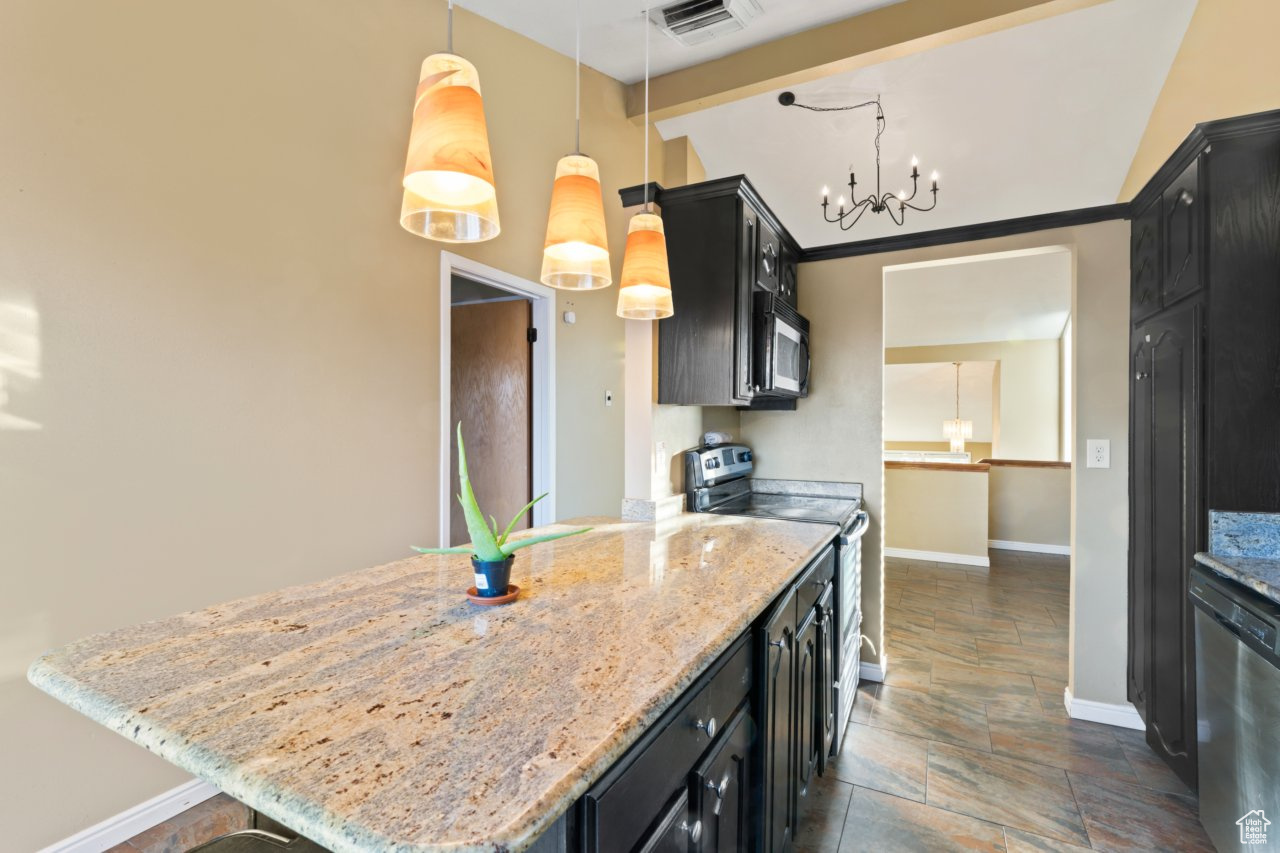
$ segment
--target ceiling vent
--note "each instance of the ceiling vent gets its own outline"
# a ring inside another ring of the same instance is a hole
[[[756,0],[682,0],[676,3],[650,11],[651,20],[665,33],[682,44],[691,46],[701,44],[726,34],[743,30],[751,20],[761,14],[761,8]]]

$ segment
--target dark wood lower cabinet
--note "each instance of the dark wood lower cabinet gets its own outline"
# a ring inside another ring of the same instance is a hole
[[[834,729],[832,670],[835,644],[831,581],[834,570],[834,550],[828,546],[745,634],[739,638],[581,799],[564,819],[564,850],[599,853],[759,851],[763,853],[783,853],[792,847],[798,833],[799,804],[822,769]],[[560,849],[554,841],[543,840],[537,850]]]

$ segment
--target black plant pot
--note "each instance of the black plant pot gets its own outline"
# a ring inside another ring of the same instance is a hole
[[[515,556],[514,554],[501,561],[482,561],[473,556],[471,560],[473,568],[477,593],[481,597],[490,598],[506,595],[510,582],[510,573]]]

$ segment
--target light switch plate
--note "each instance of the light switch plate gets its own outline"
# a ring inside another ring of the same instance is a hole
[[[1110,468],[1110,441],[1106,439],[1088,439],[1086,443],[1086,468]]]

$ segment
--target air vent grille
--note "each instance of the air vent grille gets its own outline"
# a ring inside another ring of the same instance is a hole
[[[682,0],[677,3],[650,11],[651,20],[665,33],[682,44],[693,45],[703,43],[722,35],[744,29],[750,21],[762,12],[756,0]]]

